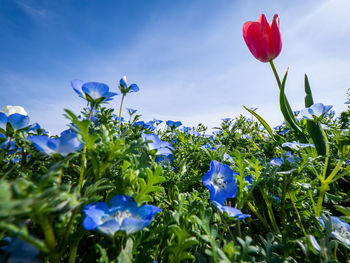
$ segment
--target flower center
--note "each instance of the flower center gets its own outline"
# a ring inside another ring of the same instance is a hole
[[[226,187],[227,183],[227,182],[224,177],[224,176],[220,174],[215,174],[217,175],[214,175],[213,181],[214,187],[218,188],[223,189]]]
[[[124,218],[132,217],[132,215],[129,211],[125,210],[125,211],[118,210],[118,211],[113,212],[102,217],[102,221],[105,222],[113,219],[119,223],[121,225]]]
[[[343,225],[337,225],[333,226],[335,227],[335,232],[339,234],[339,235],[345,239],[347,239],[350,243],[350,231],[348,231],[348,229]]]

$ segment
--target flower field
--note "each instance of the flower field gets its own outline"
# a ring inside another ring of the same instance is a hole
[[[0,262],[7,262],[261,262],[350,262],[350,117],[350,107],[336,116],[331,106],[313,100],[311,84],[305,74],[305,108],[293,110],[293,103],[288,101],[285,88],[288,68],[281,79],[273,60],[281,53],[282,43],[278,14],[274,16],[270,24],[263,14],[257,20],[243,24],[243,38],[253,56],[264,65],[272,68],[271,78],[275,78],[280,107],[285,122],[272,128],[254,108],[245,108],[249,117],[241,116],[224,119],[212,134],[202,123],[195,127],[185,127],[180,121],[164,120],[142,120],[138,111],[127,107],[128,96],[138,96],[139,85],[128,83],[126,76],[121,78],[119,84],[120,94],[113,93],[106,84],[75,79],[71,81],[72,95],[86,102],[86,107],[79,112],[63,109],[69,127],[58,136],[50,136],[43,126],[32,122],[22,106],[4,106],[0,118]],[[118,109],[111,108],[108,103],[118,95],[122,99]],[[121,116],[123,108],[127,108],[128,116]]]

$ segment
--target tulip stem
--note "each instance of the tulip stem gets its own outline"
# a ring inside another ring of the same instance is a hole
[[[273,71],[274,74],[280,90],[282,85],[279,77],[279,76],[276,70],[275,66],[273,62],[273,60],[270,60],[269,62]]]
[[[121,117],[122,107],[125,95],[123,94],[121,101],[119,113],[118,122],[118,130],[120,133],[121,127]]]

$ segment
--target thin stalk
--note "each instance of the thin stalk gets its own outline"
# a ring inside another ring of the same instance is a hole
[[[122,107],[125,95],[123,94],[121,101],[119,113],[118,126],[118,130],[120,133],[121,127],[121,117]]]
[[[60,257],[56,250],[57,246],[57,244],[53,227],[47,216],[41,216],[39,219],[42,230],[45,237],[45,242],[49,250],[50,257],[53,263],[59,262],[59,257]]]
[[[324,195],[326,191],[328,184],[327,184],[323,182],[322,184],[321,182],[320,192],[317,203],[316,212],[316,217],[319,217],[322,209],[322,206]]]
[[[9,139],[6,149],[7,151],[10,147],[12,138],[10,136]]]
[[[327,177],[325,181],[327,184],[331,183],[331,182],[340,169],[345,159],[346,158],[343,158],[339,160],[336,166],[329,176]]]
[[[249,202],[248,201],[248,205],[249,207],[252,211],[259,219],[268,230],[270,230],[271,229],[266,220],[254,206],[254,205]]]
[[[329,154],[329,142],[326,134],[323,128],[320,125],[320,128],[322,132],[323,136],[325,140],[326,146],[326,155],[324,167],[322,178],[322,179],[326,179],[326,175],[328,166]]]
[[[281,88],[281,82],[277,72],[275,66],[273,62],[273,60],[269,61],[270,64],[272,69],[277,82],[279,87],[280,90]]]
[[[297,209],[297,207],[296,207],[291,194],[290,191],[287,191],[289,196],[291,200],[292,205],[296,213],[300,226],[300,228],[306,237],[306,231],[305,233],[304,229],[301,219],[300,215]]]

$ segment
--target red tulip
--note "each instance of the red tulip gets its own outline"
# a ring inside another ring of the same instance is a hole
[[[279,26],[279,18],[276,13],[270,26],[264,14],[261,14],[259,17],[257,22],[247,21],[243,26],[243,36],[246,43],[250,51],[254,56],[257,59],[262,62],[268,62],[274,59],[280,54],[282,46],[282,41]]]

